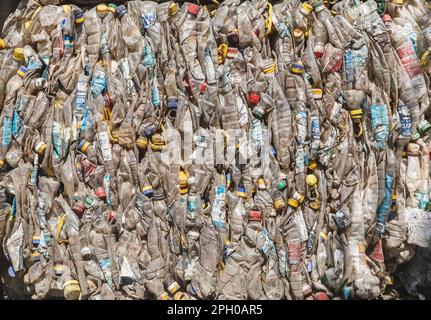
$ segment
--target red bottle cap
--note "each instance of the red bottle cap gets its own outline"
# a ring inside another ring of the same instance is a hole
[[[116,221],[116,216],[117,216],[115,211],[109,211],[108,214],[108,222],[110,222],[115,223]]]
[[[249,220],[252,221],[261,221],[262,219],[262,215],[260,211],[256,210],[251,210],[249,213]]]
[[[249,98],[248,96],[250,104],[255,105],[259,103],[260,99],[260,93],[254,92],[249,92]]]
[[[80,218],[82,217],[86,209],[84,204],[80,202],[76,202],[73,206],[72,210],[74,211],[76,215]]]
[[[95,194],[98,198],[103,199],[107,198],[106,197],[106,192],[104,188],[102,187],[100,187],[95,190]]]
[[[205,92],[206,89],[208,85],[206,82],[204,82],[200,84],[199,89],[200,87],[200,91],[201,93]]]
[[[315,300],[329,300],[329,298],[326,293],[322,292],[319,292],[315,294]]]
[[[193,15],[197,16],[197,14],[198,14],[200,10],[200,6],[195,4],[189,3],[188,6],[188,12]]]

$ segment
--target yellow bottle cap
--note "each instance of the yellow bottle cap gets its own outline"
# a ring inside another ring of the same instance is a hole
[[[354,118],[359,118],[361,117],[363,113],[362,109],[358,108],[359,109],[350,110],[349,112],[351,117]]]
[[[306,181],[307,185],[311,187],[317,184],[318,180],[317,176],[314,174],[308,174],[306,177]]]
[[[6,48],[6,44],[4,40],[0,38],[0,50],[5,49]]]
[[[108,4],[107,10],[113,13],[114,14],[116,14],[116,6],[115,6],[111,4],[109,6]]]
[[[173,2],[169,5],[169,15],[171,16],[176,14],[178,10],[178,6],[177,3]]]
[[[304,34],[303,30],[299,28],[295,28],[293,32],[294,37],[298,39],[303,37],[304,35]]]
[[[96,6],[96,11],[99,13],[106,13],[108,10],[108,6],[105,4],[100,4]]]
[[[185,187],[180,187],[179,190],[180,194],[182,194],[183,195],[188,193],[189,189],[187,187],[183,188]]]
[[[275,64],[273,62],[271,65],[263,69],[263,71],[266,75],[267,74],[275,72],[276,68]]]
[[[294,208],[297,208],[299,204],[297,200],[292,198],[289,198],[288,201],[287,201],[290,206]]]
[[[392,0],[391,2],[395,4],[403,5],[401,4],[403,4],[403,0]]]
[[[257,182],[259,188],[264,189],[266,188],[265,182],[263,178],[259,178]]]
[[[144,137],[139,137],[138,139],[137,137],[136,144],[139,149],[146,149],[148,145],[148,139]]]
[[[321,99],[323,95],[323,90],[319,88],[312,88],[311,91],[312,95],[314,99]]]
[[[17,61],[24,61],[24,55],[23,48],[15,48],[13,54],[13,58]]]
[[[185,300],[185,294],[183,292],[179,291],[177,292],[176,292],[174,296],[174,300]]]
[[[185,187],[187,187],[188,183],[187,180],[188,182],[188,177],[185,171],[181,170],[180,169],[179,176],[179,182],[180,186]]]
[[[281,209],[285,207],[285,203],[283,199],[279,199],[275,201],[274,204],[275,209],[277,210]]]
[[[306,3],[302,3],[302,7],[308,14],[312,12],[313,11],[313,7],[310,4]]]
[[[308,165],[308,168],[313,171],[318,167],[316,166],[318,166],[316,162],[312,161],[314,162],[310,162]]]
[[[71,280],[66,282],[65,282],[63,286],[64,293],[64,297],[68,300],[78,300],[81,292],[79,284],[79,282],[75,280]]]
[[[35,150],[40,156],[43,156],[45,152],[47,145],[43,142],[42,141],[37,144],[36,143]]]
[[[81,148],[81,150],[83,153],[87,153],[85,152],[87,151],[89,146],[90,146],[90,143],[89,142],[85,142]]]
[[[167,292],[165,291],[159,295],[159,300],[169,300],[169,296]]]
[[[316,210],[320,209],[321,203],[317,201],[313,201],[309,203],[309,207],[314,210]]]
[[[179,284],[175,281],[174,281],[168,286],[168,290],[171,294],[175,294],[180,288]]]

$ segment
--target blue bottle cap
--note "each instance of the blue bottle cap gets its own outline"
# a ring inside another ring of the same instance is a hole
[[[175,98],[168,98],[167,101],[167,105],[168,109],[177,109],[178,103],[178,99],[174,97]]]
[[[123,5],[121,5],[117,7],[116,10],[117,14],[119,17],[120,18],[125,14],[127,13],[127,10],[125,6]]]

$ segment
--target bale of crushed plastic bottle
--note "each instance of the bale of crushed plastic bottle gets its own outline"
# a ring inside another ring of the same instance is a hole
[[[227,0],[196,3],[139,1],[82,1],[32,0],[21,2],[4,23],[0,40],[0,276],[4,298],[121,300],[130,299],[186,300],[191,299],[400,299],[406,295],[422,299],[430,297],[428,280],[431,219],[430,143],[431,8],[426,0],[308,1]]]

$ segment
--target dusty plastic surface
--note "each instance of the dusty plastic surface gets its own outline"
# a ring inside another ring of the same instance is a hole
[[[431,62],[431,11],[426,0],[309,2],[285,1],[273,5],[265,0],[240,2],[230,0],[207,6],[169,2],[129,1],[123,6],[101,5],[85,11],[74,5],[61,5],[54,0],[29,1],[5,21],[0,44],[0,206],[1,275],[5,298],[126,299],[396,299],[401,287],[414,298],[425,298],[430,238],[430,124],[428,120]]]

